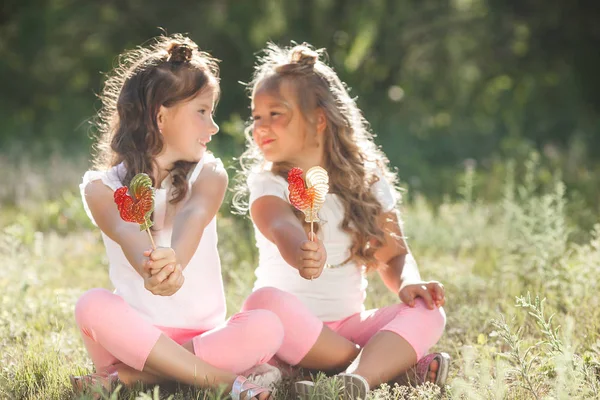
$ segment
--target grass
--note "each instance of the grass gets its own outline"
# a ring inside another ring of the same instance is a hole
[[[510,173],[504,185],[504,196],[496,202],[484,202],[477,199],[473,171],[466,171],[460,199],[432,207],[426,199],[416,196],[404,209],[405,229],[424,278],[441,280],[446,286],[448,323],[444,337],[434,349],[449,352],[453,359],[447,388],[442,396],[433,385],[415,388],[383,386],[371,394],[371,399],[428,399],[441,397],[455,399],[575,399],[600,398],[600,299],[598,295],[600,270],[600,224],[589,232],[572,223],[576,219],[567,214],[570,205],[560,179],[543,188],[536,184],[536,159],[531,159],[522,178],[516,181]],[[73,399],[68,380],[68,374],[90,373],[93,369],[74,324],[73,309],[78,296],[91,287],[110,287],[107,274],[107,263],[99,233],[86,221],[76,189],[86,163],[54,159],[52,168],[37,168],[23,161],[20,169],[0,157],[0,165],[10,179],[0,194],[0,256],[3,262],[0,286],[0,399]],[[225,207],[219,223],[220,246],[229,313],[234,313],[250,292],[256,258],[252,235],[246,221],[228,214]],[[139,387],[112,393],[110,398],[129,399],[189,398],[204,399],[222,398],[221,394],[180,388]],[[373,275],[368,291],[367,307],[378,307],[397,301]],[[284,385],[277,398],[286,398]],[[50,176],[47,170],[58,171]]]

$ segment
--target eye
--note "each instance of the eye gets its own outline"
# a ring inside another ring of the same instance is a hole
[[[206,109],[199,109],[201,110],[197,111],[203,115],[207,114],[206,113]]]
[[[281,113],[276,111],[273,111],[269,114],[273,117],[281,115]]]
[[[252,122],[255,121],[260,120],[260,116],[256,115],[252,116],[251,115],[250,119]]]

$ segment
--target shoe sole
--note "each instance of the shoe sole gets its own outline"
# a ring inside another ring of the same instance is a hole
[[[299,381],[294,383],[294,394],[293,392],[294,399],[301,400],[307,400],[311,399],[315,386],[313,382],[309,381]]]
[[[352,374],[340,374],[336,376],[342,380],[342,398],[345,400],[365,400],[368,390],[368,384],[364,378],[360,376]],[[325,399],[326,393],[318,393],[318,389],[312,381],[299,381],[294,384],[295,394],[295,399],[300,400],[310,400]]]
[[[449,370],[450,358],[449,354],[445,353],[439,353],[440,357],[439,358],[439,363],[437,375],[435,380],[435,384],[443,390],[446,383],[448,372]]]
[[[368,384],[366,380],[361,376],[353,374],[339,374],[338,376],[343,379],[343,390],[344,400],[365,400],[367,395],[368,389]]]

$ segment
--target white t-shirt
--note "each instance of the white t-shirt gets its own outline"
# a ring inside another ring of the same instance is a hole
[[[289,265],[282,257],[276,245],[263,236],[255,225],[254,228],[259,255],[259,265],[255,272],[257,278],[254,286],[254,290],[264,287],[274,287],[296,295],[307,306],[314,315],[327,322],[337,321],[364,310],[364,303],[368,283],[364,275],[364,266],[358,266],[352,261],[340,266],[351,255],[352,237],[340,228],[344,215],[343,205],[336,194],[329,193],[319,213],[321,221],[318,236],[326,248],[328,264],[337,267],[324,269],[320,277],[312,281],[302,278],[296,269]],[[284,178],[273,174],[269,170],[250,174],[248,181],[250,196],[249,201],[250,205],[258,198],[269,195],[278,197],[289,203],[288,183]],[[397,201],[397,194],[384,177],[380,176],[380,180],[372,185],[372,191],[386,212],[393,210]]]
[[[226,308],[219,255],[217,249],[217,241],[216,218],[213,218],[204,231],[198,247],[183,272],[185,279],[183,286],[172,296],[158,296],[145,289],[143,279],[127,260],[120,245],[101,232],[106,249],[109,263],[109,275],[116,294],[120,296],[147,320],[155,325],[167,327],[211,330],[225,320]],[[165,224],[167,200],[172,194],[172,180],[168,176],[159,189],[155,190],[154,226],[152,232],[156,246],[171,247],[172,222]],[[125,176],[125,166],[121,164],[106,171],[87,171],[80,186],[84,207],[90,219],[95,223],[85,198],[85,187],[89,182],[100,180],[113,191],[123,186],[120,178]],[[212,154],[207,153],[188,175],[189,189],[196,180],[205,163],[217,161]],[[181,204],[182,205],[189,200],[191,189]],[[151,247],[149,238],[147,248]]]

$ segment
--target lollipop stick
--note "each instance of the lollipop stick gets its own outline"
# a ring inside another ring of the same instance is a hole
[[[315,240],[313,239],[314,233],[313,225],[314,223],[314,209],[311,205],[311,219],[310,217],[311,223],[311,240]]]
[[[155,250],[156,250],[156,246],[151,233],[150,234],[150,230],[149,228],[145,231],[147,232],[150,239],[152,245],[152,249]]]

